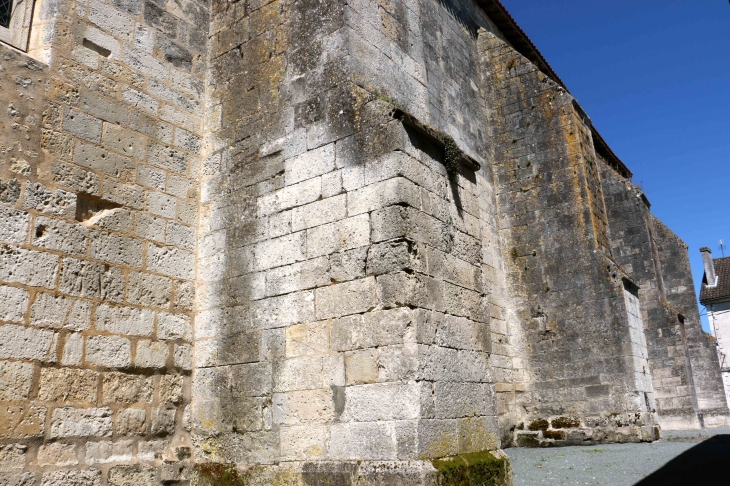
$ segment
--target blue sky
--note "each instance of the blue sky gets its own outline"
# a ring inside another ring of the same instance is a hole
[[[596,127],[616,153],[634,173],[634,182],[641,186],[652,204],[652,211],[688,244],[696,289],[702,278],[703,270],[699,247],[710,246],[714,257],[719,257],[718,239],[730,240],[730,3],[726,0],[617,0],[610,2],[587,0],[501,0],[504,5],[532,40],[586,111]],[[703,327],[708,331],[707,320],[703,315]]]

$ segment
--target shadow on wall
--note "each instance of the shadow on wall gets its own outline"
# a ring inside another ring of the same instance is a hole
[[[730,462],[730,435],[717,435],[703,442],[681,454],[653,473],[639,482],[634,486],[661,486],[684,485],[727,484],[722,478],[727,476],[728,466]]]

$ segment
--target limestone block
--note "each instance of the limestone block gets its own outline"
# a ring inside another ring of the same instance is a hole
[[[296,358],[286,359],[276,363],[274,370],[274,391],[281,392],[321,388],[324,385],[322,373],[322,358],[317,356],[301,356]]]
[[[102,383],[102,397],[103,403],[135,403],[139,402],[146,403],[151,403],[153,398],[154,388],[153,378],[145,376],[114,372],[103,374]]]
[[[124,368],[131,366],[131,346],[129,340],[121,337],[105,336],[90,336],[87,339],[86,362],[90,364],[105,367],[117,367]]]
[[[159,483],[157,479],[157,470],[153,466],[145,465],[120,465],[111,467],[108,474],[108,482],[109,486],[154,486]]]
[[[330,281],[329,272],[329,262],[326,257],[322,257],[272,269],[266,272],[266,295],[271,296],[308,289],[315,287],[327,285]]]
[[[189,252],[174,248],[166,247],[159,247],[152,244],[148,244],[147,257],[147,268],[156,272],[175,277],[189,280],[193,279],[195,271],[195,261],[194,254]]]
[[[272,400],[272,416],[274,424],[283,425],[298,425],[308,423],[325,423],[335,419],[335,403],[332,391],[328,389],[295,391],[283,393],[274,393]]]
[[[360,215],[306,230],[306,252],[307,258],[313,258],[318,256],[327,255],[342,251],[365,246],[370,243],[370,222],[367,214]]]
[[[70,108],[64,111],[63,122],[63,130],[75,136],[98,144],[101,140],[102,121],[99,119],[72,108]]]
[[[391,274],[382,275],[377,278],[377,287],[378,297],[384,306],[393,307],[405,305],[443,311],[445,306],[444,299],[444,282],[416,273],[399,272]]]
[[[46,293],[37,293],[35,301],[31,306],[30,323],[35,326],[57,329],[62,328],[75,331],[80,331],[85,330],[91,327],[91,303],[85,300],[77,299],[65,296],[56,296]]]
[[[46,248],[59,251],[70,254],[85,254],[88,243],[88,236],[89,232],[86,227],[76,224],[71,224],[55,219],[41,217],[37,217],[32,242],[34,246]]]
[[[123,177],[135,169],[133,160],[109,151],[97,146],[82,143],[78,143],[73,162],[78,165],[92,170],[102,172],[111,176],[119,178]]]
[[[458,425],[456,420],[420,420],[418,428],[418,456],[421,458],[436,458],[440,457],[453,456],[459,454],[458,431]]]
[[[261,216],[266,216],[288,209],[316,201],[321,195],[321,178],[318,177],[295,184],[287,186],[284,188],[259,198],[257,202],[258,214]]]
[[[21,191],[20,185],[16,179],[12,178],[6,182],[0,181],[0,202],[8,203],[13,204],[18,201]]]
[[[179,147],[189,152],[197,154],[200,153],[201,145],[201,138],[192,133],[187,131],[180,128],[177,128],[175,133],[174,144]]]
[[[151,191],[147,193],[146,200],[146,209],[153,214],[166,218],[174,218],[176,213],[176,198],[160,193]]]
[[[418,364],[418,346],[415,344],[404,344],[406,345],[385,346],[378,349],[378,382],[413,380],[417,378]]]
[[[173,354],[174,363],[175,367],[185,370],[192,370],[192,346],[188,345],[181,345],[175,344]]]
[[[292,231],[298,231],[341,220],[347,217],[347,208],[346,204],[347,196],[343,194],[320,200],[301,206],[294,208],[291,214],[291,223]]]
[[[41,212],[63,217],[69,219],[74,219],[76,211],[76,198],[75,194],[59,189],[52,191],[45,188],[39,183],[34,183],[26,181],[23,209],[33,209]]]
[[[87,465],[106,464],[120,462],[133,462],[135,450],[135,445],[133,441],[128,440],[114,442],[110,441],[90,442],[86,442],[85,461]]]
[[[120,269],[96,263],[78,260],[70,258],[65,258],[62,263],[60,289],[64,293],[83,297],[96,298],[101,298],[106,301],[122,302],[124,293],[124,278]]]
[[[337,460],[393,460],[397,458],[397,446],[395,438],[394,424],[390,422],[352,422],[343,424],[335,424],[330,427],[329,458]]]
[[[354,191],[347,194],[347,211],[349,216],[353,216],[385,207],[393,205],[407,205],[417,209],[421,207],[421,197],[420,188],[407,179],[399,177],[369,185]]]
[[[286,328],[286,357],[292,357],[307,355],[326,354],[329,350],[329,324],[325,321],[319,322],[293,325]]]
[[[61,364],[65,366],[77,366],[81,364],[83,358],[84,338],[79,332],[65,335],[65,339],[61,361]]]
[[[168,225],[167,244],[191,251],[195,250],[196,243],[195,232],[195,228],[175,222],[170,222]]]
[[[346,385],[352,385],[374,383],[378,381],[378,352],[374,349],[362,350],[345,353],[345,363]]]
[[[285,163],[285,182],[287,186],[327,173],[335,169],[335,144],[331,143],[289,159]]]
[[[85,112],[108,122],[119,124],[125,124],[128,116],[128,109],[126,105],[122,103],[101,95],[96,91],[92,91],[85,89],[79,89],[80,99],[79,107]],[[114,32],[119,36],[120,32]]]
[[[55,466],[59,467],[74,466],[78,464],[78,461],[76,457],[76,445],[59,442],[52,442],[40,446],[37,457],[37,462],[39,466]]]
[[[84,469],[82,470],[52,471],[43,473],[41,486],[102,486],[102,478],[101,471],[94,469]]]
[[[127,301],[131,303],[139,305],[161,307],[166,308],[169,304],[172,292],[172,282],[169,278],[153,274],[130,271],[128,279],[127,296]]]
[[[30,359],[48,362],[56,362],[56,346],[58,338],[57,334],[51,331],[24,327],[20,326],[7,324],[0,326],[0,359],[6,358],[21,359]]]
[[[263,329],[275,328],[297,323],[310,322],[315,320],[314,304],[314,293],[310,291],[304,291],[255,301],[251,303],[251,321],[254,328]]]
[[[272,392],[272,364],[264,362],[263,363],[257,363],[234,365],[230,367],[230,371],[231,375],[230,380],[231,394],[235,397],[249,397],[264,396]],[[221,392],[221,386],[225,383],[219,373],[211,373],[209,379],[203,378],[200,383],[197,383],[198,388],[206,387],[210,393],[211,389],[215,397],[219,396]],[[193,396],[197,396],[194,391]]]
[[[415,381],[407,383],[384,383],[349,386],[345,387],[345,408],[340,418],[340,422],[380,422],[394,420],[406,420],[419,418],[420,407],[419,386]]]
[[[25,241],[28,232],[29,216],[27,212],[4,206],[0,206],[0,231],[0,241],[4,241],[10,243],[21,243]]]
[[[100,187],[99,176],[92,172],[87,171],[75,165],[65,163],[59,160],[54,160],[51,167],[54,182],[75,192],[81,192],[98,196],[100,193]]]
[[[73,437],[108,437],[112,435],[112,411],[108,408],[93,408],[81,409],[68,407],[54,409],[52,416],[50,438]]]
[[[168,345],[162,341],[141,340],[137,342],[135,358],[135,366],[141,368],[150,368],[157,369],[164,368],[166,364],[168,352]]]
[[[19,444],[8,444],[6,445],[0,445],[0,473],[19,472],[25,468],[27,446]]]
[[[27,400],[32,386],[33,365],[29,363],[16,362],[10,361],[0,361],[0,401],[4,401]]]
[[[282,460],[315,460],[318,458],[326,457],[327,450],[326,439],[326,430],[324,426],[317,426],[309,425],[305,426],[280,427],[280,444]]]
[[[91,235],[91,247],[90,254],[92,258],[118,264],[128,265],[138,267],[142,267],[143,249],[144,246],[142,241],[136,239],[115,234],[98,231],[94,231]]]
[[[174,296],[172,304],[174,309],[181,311],[192,311],[195,298],[195,285],[191,282],[179,281],[175,283],[175,287]]]
[[[316,315],[318,319],[325,319],[333,317],[339,317],[351,314],[365,312],[375,307],[378,303],[378,297],[376,292],[375,277],[368,277],[368,278],[356,280],[320,288],[315,290],[315,295]]]
[[[166,435],[174,433],[176,408],[169,406],[170,407],[158,408],[153,408],[151,414],[151,433],[157,435]]]
[[[103,137],[103,146],[120,154],[129,157],[140,160],[144,160],[147,146],[147,142],[144,136],[137,132],[127,129],[115,124],[106,124],[104,128]],[[155,100],[143,94],[125,86],[125,93],[134,92],[140,103],[146,103],[150,102],[156,104]]]
[[[148,144],[147,159],[148,163],[155,166],[175,173],[182,174],[186,173],[190,159],[189,155],[181,151],[172,148],[168,146],[152,141]]]
[[[28,250],[8,245],[0,244],[0,280],[7,282],[12,282],[37,287],[44,287],[50,289],[55,288],[55,283],[58,264],[58,257],[51,254],[32,250]],[[38,271],[38,269],[43,269],[43,271]]]
[[[190,322],[190,318],[186,315],[180,314],[174,314],[163,312],[159,312],[157,315],[157,336],[161,339],[181,339],[187,341],[192,341],[192,326]]]
[[[305,232],[300,232],[265,241],[258,244],[254,247],[255,260],[254,261],[256,270],[263,270],[293,263],[305,259],[304,253],[305,245]]]
[[[154,322],[155,314],[152,310],[117,306],[112,306],[105,304],[98,304],[96,311],[96,320],[95,325],[96,329],[122,335],[127,335],[150,336],[154,330]]]
[[[342,178],[342,173],[341,169],[336,171],[327,173],[322,176],[322,198],[328,198],[340,194],[344,191],[343,187]]]
[[[412,311],[407,308],[397,308],[390,310],[369,312],[361,316],[346,317],[332,320],[332,350],[342,351],[404,343],[412,339],[413,323]]]
[[[364,277],[366,270],[366,263],[368,251],[368,247],[362,247],[335,253],[330,256],[330,279],[336,282],[343,282]]]
[[[172,125],[146,115],[141,112],[131,110],[129,122],[129,127],[146,135],[161,141],[164,143],[168,143],[172,141],[173,131],[174,129]],[[138,59],[146,55],[145,61],[150,61],[150,64],[157,63],[164,71],[168,67],[163,65],[150,55],[138,51],[136,52],[132,49],[126,49],[124,55],[125,59],[132,60],[136,57]]]
[[[167,403],[178,404],[182,402],[183,396],[183,377],[178,375],[165,375],[160,378],[160,403],[164,404]]]
[[[117,411],[116,426],[116,432],[117,436],[147,435],[148,429],[146,411],[143,409],[130,408]]]
[[[99,374],[95,371],[89,370],[70,368],[41,368],[41,374],[38,395],[38,399],[45,401],[63,402],[78,401],[96,403]]]
[[[29,297],[28,292],[22,289],[0,285],[0,321],[7,321],[22,322],[23,318],[28,306]]]
[[[47,410],[45,407],[31,406],[6,406],[0,406],[0,439],[25,439],[44,436],[45,431],[45,423]]]
[[[163,454],[170,444],[165,440],[152,440],[148,441],[143,441],[138,444],[138,461],[153,461],[161,458]]]

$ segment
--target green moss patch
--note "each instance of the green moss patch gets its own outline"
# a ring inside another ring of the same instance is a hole
[[[473,453],[433,460],[432,463],[439,473],[439,486],[506,486],[510,484],[509,463],[506,458],[500,458],[488,451]]]
[[[559,418],[552,419],[551,423],[553,428],[557,429],[570,428],[575,428],[580,427],[580,420],[576,418],[570,417],[557,417]]]
[[[192,484],[196,486],[245,486],[245,477],[241,475],[233,464],[207,463],[195,465]]]
[[[531,431],[543,430],[544,431],[548,429],[549,427],[549,422],[545,419],[538,419],[531,422],[528,427]]]

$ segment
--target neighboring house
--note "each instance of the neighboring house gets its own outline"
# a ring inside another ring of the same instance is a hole
[[[727,400],[730,404],[730,257],[713,259],[710,248],[701,247],[705,270],[700,296],[700,303],[706,307],[710,329],[717,340],[717,351]]]

